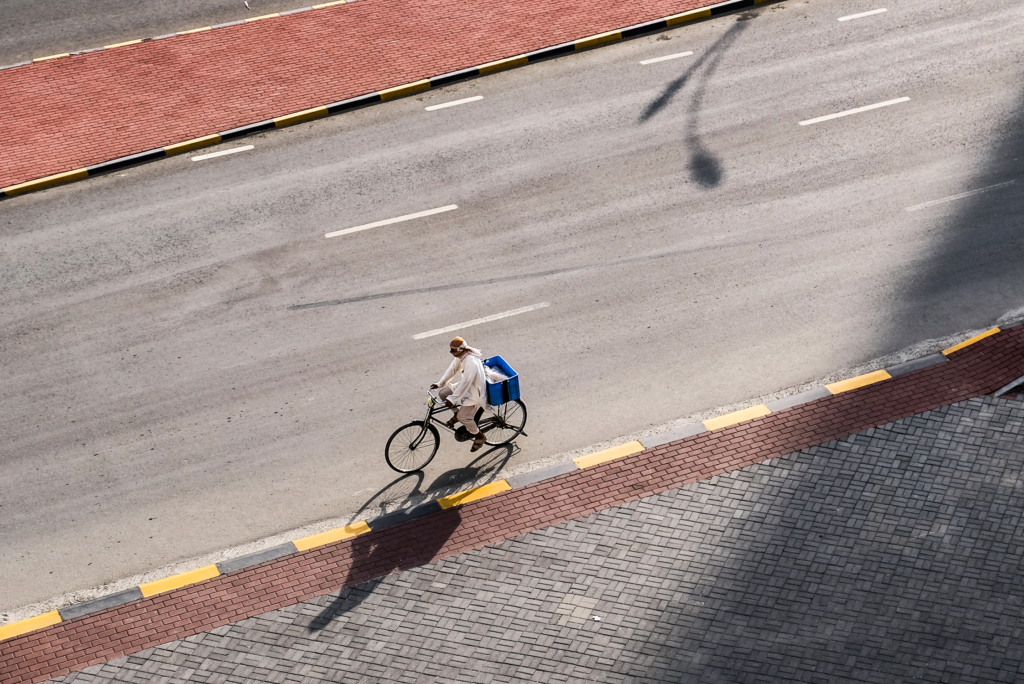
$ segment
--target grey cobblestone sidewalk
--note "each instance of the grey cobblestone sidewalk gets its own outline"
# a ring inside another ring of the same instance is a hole
[[[1010,682],[1024,677],[1024,527],[1024,405],[981,397],[680,489],[221,628],[50,681],[59,682],[511,682],[696,682],[845,681]]]

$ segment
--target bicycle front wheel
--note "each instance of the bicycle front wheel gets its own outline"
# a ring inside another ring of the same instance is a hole
[[[385,448],[385,457],[388,465],[394,470],[401,473],[408,473],[421,470],[432,460],[439,446],[439,435],[437,429],[431,424],[420,421],[414,421],[397,429],[390,437]]]
[[[523,432],[527,417],[527,410],[525,405],[521,400],[517,399],[491,408],[494,414],[482,419],[482,408],[477,415],[478,425],[487,437],[486,444],[493,446],[497,446],[510,443]]]

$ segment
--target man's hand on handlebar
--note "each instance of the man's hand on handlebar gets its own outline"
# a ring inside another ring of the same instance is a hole
[[[448,399],[443,400],[446,407],[454,411],[457,407]],[[430,385],[430,390],[434,390],[439,388],[439,385],[435,383]]]

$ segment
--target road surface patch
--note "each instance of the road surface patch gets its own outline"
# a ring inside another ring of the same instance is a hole
[[[815,118],[799,122],[801,126],[814,124],[843,117],[876,109],[902,103],[910,100],[910,97],[903,97],[856,108],[836,113]]]

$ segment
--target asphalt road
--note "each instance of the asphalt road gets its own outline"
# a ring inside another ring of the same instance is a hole
[[[12,65],[37,58],[100,47],[136,39],[148,38],[320,4],[331,0],[248,0],[248,7],[240,0],[162,0],[158,2],[128,3],[111,0],[78,0],[74,2],[40,2],[36,0],[0,0],[0,15],[3,19],[3,30],[0,34],[0,65]]]
[[[183,156],[0,203],[0,350],[5,378],[0,393],[0,607],[19,606],[355,510],[395,479],[382,460],[382,447],[393,428],[421,415],[425,388],[448,364],[447,334],[415,340],[420,333],[540,303],[550,306],[463,330],[470,343],[507,358],[519,371],[530,414],[527,437],[504,467],[543,458],[810,380],[930,338],[984,326],[1024,304],[1024,7],[1014,0],[936,5],[925,0],[892,2],[885,13],[844,22],[836,18],[878,8],[864,0],[785,2],[206,150],[255,145],[249,151],[197,162]],[[468,446],[447,439],[424,476],[424,487],[472,475]],[[327,239],[325,233],[453,204],[453,211]],[[809,125],[799,122],[899,98],[907,101]],[[484,99],[428,113],[424,107],[476,96]],[[639,61],[687,51],[693,55],[646,65]]]

